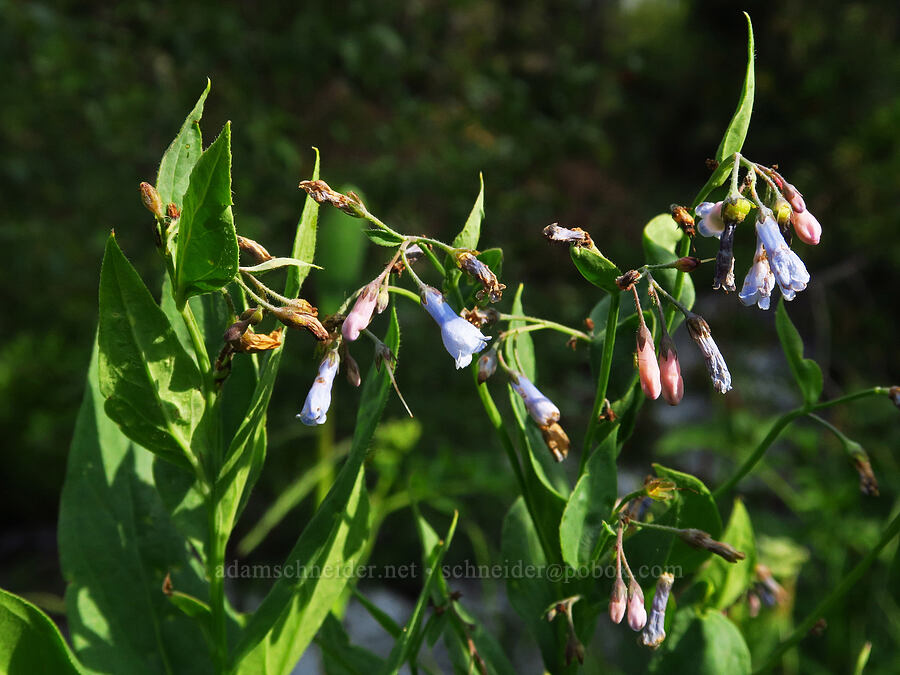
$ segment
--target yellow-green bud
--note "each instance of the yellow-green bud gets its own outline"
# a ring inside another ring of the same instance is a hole
[[[788,201],[782,198],[779,198],[774,205],[773,209],[778,225],[783,230],[788,226],[793,211]]]
[[[753,206],[749,200],[740,197],[734,200],[727,200],[723,203],[721,211],[722,219],[726,225],[733,224],[738,224],[742,222]]]

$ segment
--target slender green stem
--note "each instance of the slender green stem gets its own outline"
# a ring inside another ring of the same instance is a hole
[[[204,390],[212,385],[212,368],[204,338],[196,319],[191,309],[190,304],[186,302],[181,311],[182,318],[188,330],[197,359],[198,365],[205,382],[204,386]]]
[[[676,273],[675,283],[673,289],[673,296],[666,295],[681,307],[680,300],[684,285],[685,272],[678,270]],[[679,258],[687,256],[690,252],[690,248],[691,238],[684,233],[676,251],[676,256]],[[665,314],[667,331],[671,333],[673,329],[675,317],[675,306],[671,305],[666,308]]]
[[[656,523],[633,520],[628,523],[641,529],[646,528],[675,533],[680,533],[684,531],[680,528],[663,525]]]
[[[505,321],[517,321],[522,320],[531,322],[578,338],[587,341],[591,341],[591,336],[584,332],[552,321],[526,315],[517,315],[500,313],[500,320]]]
[[[405,288],[391,285],[387,287],[389,292],[405,297],[421,305],[421,299],[419,295]]]
[[[738,189],[739,173],[740,164],[742,157],[740,153],[736,152],[733,157],[733,167],[730,178],[731,178],[731,184],[730,197],[739,197],[740,193]]]
[[[400,233],[394,230],[387,225],[375,216],[366,210],[364,216],[365,219],[379,228],[395,236],[400,239],[406,239],[406,237]]]
[[[849,441],[848,437],[833,425],[822,417],[814,413],[809,413],[806,415],[831,431],[844,445]]]
[[[209,580],[210,604],[212,620],[213,657],[217,673],[225,672],[228,655],[224,586],[225,548],[228,536],[220,532],[218,514],[218,495],[214,487],[208,502],[209,549],[207,559],[207,575]]]
[[[242,278],[238,275],[234,279],[247,295],[248,295],[256,302],[270,311],[276,311],[279,309],[258,295],[244,282]]]
[[[418,243],[420,242],[433,245],[439,247],[447,253],[450,254],[457,250],[441,241],[426,237],[420,236],[408,236],[406,239],[414,243]],[[422,247],[424,251],[426,247]]]
[[[438,260],[433,251],[429,250],[431,249],[426,246],[422,246],[422,250],[431,263],[441,276],[444,276],[446,271],[442,263]]]
[[[604,401],[606,399],[615,342],[620,302],[620,293],[610,295],[610,303],[606,322],[605,337],[601,359],[600,371],[598,375],[597,390],[591,414],[585,436],[582,455],[580,460],[579,475],[583,473],[587,460],[593,438],[598,424],[597,419]]]
[[[834,606],[853,586],[864,574],[877,557],[890,541],[900,533],[900,513],[898,513],[885,529],[878,543],[797,626],[792,634],[776,648],[762,667],[758,669],[755,673],[763,673],[767,672],[776,666],[784,654],[806,636],[819,619],[828,613]]]
[[[813,404],[808,410],[814,412],[838,405],[850,402],[862,398],[875,395],[889,395],[890,389],[889,387],[876,386],[871,388],[851,393],[832,400]]]
[[[406,254],[405,248],[401,246],[400,252],[403,262],[413,279],[421,290],[425,285],[425,284],[414,270],[410,264]]]
[[[615,507],[612,512],[612,516],[614,517],[634,499],[646,495],[646,490],[642,488],[642,489],[634,491],[625,495],[619,502],[618,506]]]

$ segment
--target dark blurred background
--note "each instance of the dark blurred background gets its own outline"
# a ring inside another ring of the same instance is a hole
[[[0,179],[4,328],[0,351],[0,432],[4,440],[0,545],[0,586],[44,599],[50,609],[64,588],[54,547],[58,496],[96,322],[96,294],[103,243],[110,229],[154,290],[162,278],[137,183],[155,178],[157,162],[210,77],[213,83],[202,125],[208,143],[228,119],[233,122],[235,215],[239,232],[285,254],[304,200],[296,185],[312,171],[313,144],[322,152],[322,177],[335,186],[351,184],[364,191],[368,208],[397,229],[450,240],[461,227],[476,196],[480,170],[486,185],[482,247],[501,246],[505,253],[503,276],[510,290],[523,281],[528,311],[577,326],[600,297],[577,275],[563,249],[547,247],[539,232],[549,222],[582,226],[622,269],[640,265],[642,224],[673,202],[688,203],[709,175],[704,160],[713,155],[735,105],[745,67],[746,23],[734,3],[649,0],[556,3],[412,2],[259,3],[0,2]],[[811,286],[789,307],[808,349],[826,373],[826,396],[900,380],[895,299],[900,251],[900,58],[897,2],[746,2],[756,30],[757,103],[744,152],[757,162],[778,163],[825,228],[819,247],[796,246],[812,274]],[[742,484],[758,533],[793,539],[811,553],[798,585],[797,612],[803,614],[877,538],[877,526],[897,505],[897,412],[882,400],[830,413],[830,419],[867,448],[883,487],[879,500],[860,497],[855,473],[833,436],[808,423],[774,450],[761,476]],[[773,316],[712,293],[707,271],[697,275],[698,302],[735,374],[736,392],[715,400],[689,345],[679,336],[689,396],[681,410],[646,406],[636,436],[619,461],[638,482],[654,460],[695,472],[712,485],[723,479],[763,418],[797,401],[774,335]],[[443,502],[471,524],[471,544],[460,538],[456,557],[470,556],[469,546],[496,553],[502,514],[516,490],[506,460],[489,434],[466,373],[454,374],[429,319],[412,308],[403,310],[405,338],[398,376],[422,427],[422,440],[404,460],[405,474],[486,488]],[[856,589],[824,637],[804,645],[805,673],[850,665],[864,639],[874,639],[873,672],[891,672],[891,653],[900,650],[898,581],[888,558]],[[245,528],[313,459],[314,435],[294,422],[315,368],[310,341],[298,338],[290,343],[271,412],[269,461],[241,527]],[[542,388],[559,402],[575,445],[579,445],[592,391],[585,352],[569,352],[560,337],[537,335]],[[419,552],[409,511],[392,515],[372,559],[410,558]],[[288,549],[312,504],[307,504],[258,551],[274,562]],[[337,439],[349,435],[357,393],[340,385],[335,416]],[[369,245],[347,293],[375,275],[386,251]],[[326,271],[312,275],[304,297],[327,305]],[[739,284],[752,253],[752,237],[738,233]],[[416,584],[397,582],[393,592],[415,596]],[[331,266],[356,265],[352,247]],[[699,242],[701,255],[715,255],[715,242]],[[403,411],[394,400],[385,416],[398,419]],[[672,429],[686,433],[659,444]]]

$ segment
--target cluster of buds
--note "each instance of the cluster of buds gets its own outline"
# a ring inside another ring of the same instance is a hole
[[[667,332],[665,319],[654,286],[650,285],[649,292],[659,313],[661,334],[658,359],[655,351],[653,337],[646,325],[636,287],[632,283],[631,287],[639,320],[639,326],[636,337],[637,350],[635,357],[642,389],[647,398],[654,400],[662,394],[664,399],[671,405],[678,405],[683,398],[684,388],[677,352],[673,341]]]
[[[546,619],[550,622],[554,621],[556,617],[562,615],[566,617],[567,622],[568,636],[565,651],[566,666],[571,665],[576,659],[580,665],[584,663],[585,650],[583,645],[578,638],[575,629],[573,615],[573,607],[576,602],[582,598],[579,594],[562,600],[551,605],[545,612]]]
[[[819,244],[822,229],[816,218],[807,210],[802,195],[774,170],[739,158],[749,169],[741,189],[750,192],[750,199],[744,197],[735,188],[726,200],[718,202],[704,202],[695,207],[695,215],[699,218],[696,229],[702,236],[720,238],[713,288],[735,292],[733,243],[736,228],[743,222],[751,209],[756,208],[756,228],[757,243],[753,261],[738,296],[742,303],[749,306],[755,304],[761,309],[769,309],[771,294],[777,284],[786,300],[793,300],[797,293],[805,289],[811,278],[803,262],[790,247],[790,225],[799,239],[809,245]],[[758,196],[755,187],[757,175],[764,180],[768,188],[765,201]],[[738,177],[734,175],[732,183],[736,186]]]

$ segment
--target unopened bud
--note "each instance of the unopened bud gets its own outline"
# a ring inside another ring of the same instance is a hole
[[[554,422],[548,425],[540,427],[545,443],[556,461],[561,462],[565,459],[569,451],[570,441],[567,435],[558,422]]]
[[[323,179],[313,181],[301,181],[298,187],[302,189],[319,204],[328,204],[353,217],[364,217],[366,213],[365,207],[360,199],[355,193],[351,192],[345,195],[333,190]]]
[[[879,496],[879,485],[871,466],[868,455],[862,447],[856,441],[846,441],[848,452],[860,477],[860,489],[861,493],[867,496]]]
[[[695,548],[707,550],[721,557],[727,561],[733,563],[745,559],[745,554],[735,549],[728,544],[714,540],[708,533],[698,529],[689,528],[679,531],[679,536],[687,543]]]
[[[629,585],[627,607],[627,618],[629,627],[634,631],[639,631],[643,629],[647,620],[647,615],[645,605],[644,596],[641,588],[633,578]]]
[[[248,329],[250,325],[250,321],[248,319],[242,318],[228,327],[223,335],[223,342],[232,346],[239,345],[241,337]]]
[[[376,313],[381,314],[388,306],[390,298],[390,294],[387,285],[383,284],[379,290],[376,305]]]
[[[702,262],[700,258],[692,256],[688,256],[677,259],[673,264],[673,267],[677,270],[687,273],[689,273],[696,269]]]
[[[584,663],[585,650],[584,647],[578,639],[574,632],[570,631],[565,649],[565,660],[567,666],[571,665],[576,659],[580,665]]]
[[[773,211],[777,222],[782,230],[786,228],[790,222],[793,211],[789,203],[784,198],[779,198],[773,206]]]
[[[478,358],[478,370],[477,379],[479,384],[483,383],[495,373],[498,362],[497,350],[492,348]]]
[[[614,583],[610,599],[609,610],[610,619],[616,624],[620,624],[625,614],[627,602],[627,588],[619,573]]]
[[[726,199],[722,205],[721,216],[726,225],[731,224],[741,224],[753,206],[751,202],[743,197],[734,199]]]
[[[694,218],[686,207],[673,203],[670,207],[672,217],[685,234],[692,238],[696,235],[695,224]]]
[[[656,356],[653,338],[645,324],[641,324],[637,332],[636,339],[637,346],[636,361],[642,389],[647,398],[654,400],[659,397],[661,390],[660,371]]]
[[[162,201],[155,187],[145,181],[140,184],[140,190],[142,201],[145,207],[159,219],[163,218],[164,212]]]
[[[376,343],[375,352],[375,360],[374,360],[376,371],[380,372],[382,364],[386,364],[389,369],[393,369],[396,363],[396,358],[393,353],[387,345],[380,341]]]
[[[169,203],[166,208],[166,215],[170,220],[174,220],[180,218],[181,213],[176,204],[172,203]]]
[[[784,180],[782,187],[782,192],[784,196],[790,204],[791,208],[798,213],[806,210],[805,200],[802,195],[794,186]]]
[[[246,237],[238,236],[237,238],[239,249],[250,254],[257,263],[262,263],[272,259],[273,257],[269,253],[262,245],[255,241]]]
[[[344,355],[343,359],[345,366],[345,374],[348,382],[355,387],[359,387],[361,383],[361,376],[358,364],[348,351]]]
[[[792,212],[790,220],[794,230],[800,240],[809,245],[817,245],[821,239],[822,231],[822,227],[818,220],[813,216],[809,210],[799,212]]]
[[[286,326],[299,329],[305,329],[312,333],[318,340],[323,341],[328,339],[329,333],[314,314],[299,311],[290,307],[284,306],[271,311],[276,318]]]
[[[589,234],[581,228],[564,228],[555,223],[547,226],[543,230],[543,235],[550,241],[569,243],[577,246],[590,248],[593,244]]]

